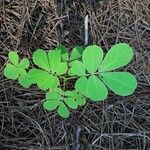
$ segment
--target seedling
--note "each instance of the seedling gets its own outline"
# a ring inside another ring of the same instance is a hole
[[[29,66],[29,62],[27,58],[23,58],[20,62],[19,59],[18,54],[14,51],[9,52],[9,63],[6,64],[4,71],[4,75],[8,78],[14,80],[18,80],[23,87],[28,88],[35,83],[38,87],[46,92],[46,97],[43,103],[44,108],[49,111],[56,110],[61,117],[65,118],[69,117],[70,109],[75,109],[86,104],[86,100],[96,101],[94,102],[102,101],[106,99],[108,95],[108,90],[110,90],[116,94],[122,96],[127,96],[132,94],[135,90],[137,86],[137,82],[135,77],[131,73],[127,72],[113,71],[128,64],[131,60],[133,56],[133,52],[132,48],[128,45],[124,43],[120,43],[111,47],[111,48],[104,57],[103,50],[98,46],[94,45],[88,46],[84,49],[83,47],[77,46],[69,53],[65,47],[61,46],[57,47],[55,50],[51,50],[47,52],[41,49],[36,50],[33,55],[33,63],[35,64],[34,68],[30,69]]]

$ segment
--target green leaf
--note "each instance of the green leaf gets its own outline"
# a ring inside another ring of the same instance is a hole
[[[135,90],[137,86],[137,82],[135,78],[131,73],[125,72],[106,72],[101,74],[103,82],[116,94],[123,96],[127,96],[132,94]]]
[[[68,75],[71,76],[75,76],[75,75],[72,70],[72,69],[71,67],[68,71]]]
[[[79,95],[76,97],[76,101],[80,107],[81,106],[82,106],[86,104],[86,100],[83,96]]]
[[[21,75],[18,79],[19,84],[21,85],[25,88],[29,88],[31,84],[29,80],[27,75]]]
[[[72,109],[77,109],[78,108],[78,104],[74,99],[70,98],[66,98],[64,101],[68,107],[70,107]]]
[[[65,98],[64,102],[65,100],[65,102],[70,108],[75,109],[79,106],[83,106],[86,102],[85,98],[82,96],[84,95],[82,95],[76,91],[74,90],[72,91],[68,91],[64,92],[64,96],[67,96],[69,98]]]
[[[9,61],[16,66],[18,66],[19,60],[19,58],[17,52],[13,51],[11,51],[10,53],[9,51],[8,58],[9,56]]]
[[[68,68],[67,63],[63,62],[59,63],[59,64],[55,70],[56,74],[58,75],[62,75],[66,73]]]
[[[26,58],[24,58],[20,61],[19,66],[21,68],[25,68],[26,70],[29,66],[29,60]]]
[[[55,72],[58,67],[59,63],[60,65],[61,59],[60,51],[56,50],[51,50],[50,52],[49,50],[48,56],[50,64],[51,71],[54,72]]]
[[[47,100],[61,100],[61,95],[59,93],[55,92],[47,92],[46,97]]]
[[[59,79],[57,77],[50,74],[41,74],[44,76],[41,76],[41,77],[37,83],[38,87],[41,89],[46,90],[50,88],[50,89],[54,89],[58,87],[59,83]]]
[[[60,102],[59,100],[46,100],[45,102],[44,100],[43,106],[46,110],[51,111],[55,109],[59,106]]]
[[[68,118],[69,116],[69,111],[65,104],[62,102],[61,102],[59,106],[57,111],[60,116],[64,118]]]
[[[65,96],[72,97],[74,96],[74,93],[71,91],[65,91],[64,94]]]
[[[86,48],[83,52],[82,59],[86,69],[87,69],[88,72],[92,74],[98,69],[101,62],[103,58],[103,50],[99,47],[95,45],[90,46],[86,47]]]
[[[50,67],[48,59],[47,53],[41,49],[38,49],[34,52],[33,57],[33,62],[39,67],[45,70],[50,71]]]
[[[32,84],[36,84],[39,80],[42,74],[45,74],[45,71],[38,69],[31,69],[30,71],[29,69],[28,75],[29,79]]]
[[[68,61],[69,57],[69,55],[67,49],[63,46],[61,45],[57,47],[56,50],[60,50],[61,52],[61,56],[63,61]]]
[[[19,74],[19,75],[23,76],[21,75],[26,75],[27,73],[25,69],[23,68],[18,67],[17,69]]]
[[[15,80],[16,79],[20,76],[19,75],[17,67],[16,67],[13,65],[8,63],[5,68],[4,71],[5,78],[6,76],[7,78]]]
[[[88,97],[87,92],[87,87],[86,89],[87,85],[87,81],[88,81],[86,77],[84,76],[82,77],[81,77],[76,81],[75,86],[76,91],[80,92],[82,94],[87,97]]]
[[[53,90],[55,91],[53,92],[55,92],[61,95],[62,93],[63,95],[63,92],[61,88],[57,88]]]
[[[78,76],[84,76],[86,72],[85,69],[85,68],[82,62],[81,62],[77,60],[76,60],[72,62],[71,65],[71,69],[72,73]]]
[[[58,50],[54,50],[56,51],[51,51],[48,53],[51,69],[51,70],[54,74],[54,72],[58,74],[56,75],[62,75],[66,73],[68,68],[67,65],[67,63],[65,62],[61,62],[61,58],[60,51]]]
[[[99,72],[111,71],[112,70],[119,68],[128,64],[131,60],[133,56],[133,51],[131,47],[127,44],[123,43],[118,43],[120,44],[117,44],[111,47],[111,48],[107,53],[99,68]]]
[[[28,74],[30,81],[32,84],[37,84],[40,89],[47,90],[48,88],[53,89],[57,88],[57,87],[59,84],[59,79],[55,76],[52,75],[45,71],[38,69],[31,69]]]
[[[99,78],[94,75],[91,75],[88,80],[87,85],[87,90],[88,96],[92,99],[90,100],[97,101],[102,101],[107,98],[108,92],[106,86],[101,82]]]
[[[75,47],[74,47],[71,53],[70,58],[71,61],[74,60],[81,58],[84,48],[81,46],[77,46]]]

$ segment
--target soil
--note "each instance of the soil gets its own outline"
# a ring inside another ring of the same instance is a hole
[[[150,0],[58,0],[0,0],[0,150],[150,150]],[[20,56],[31,59],[33,52],[38,48],[42,48],[46,50],[52,49],[58,45],[63,44],[70,50],[77,45],[84,45],[84,20],[86,15],[89,15],[89,40],[88,44],[96,44],[102,47],[106,53],[110,47],[116,43],[123,42],[130,44],[134,50],[134,58],[128,66],[123,68],[124,71],[128,71],[136,75],[138,82],[138,87],[133,95],[126,97],[116,96],[114,93],[110,92],[108,99],[103,102],[95,103],[89,101],[85,106],[72,112],[71,116],[67,119],[60,118],[54,111],[50,112],[45,111],[42,106],[42,101],[44,98],[44,92],[34,87],[29,89],[25,89],[19,85],[16,81],[6,79],[3,75],[4,67],[7,61],[8,51],[13,50],[17,51]]]

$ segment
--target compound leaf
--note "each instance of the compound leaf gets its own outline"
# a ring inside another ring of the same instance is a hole
[[[18,71],[17,67],[16,67],[13,65],[8,63],[5,68],[4,70],[4,74],[7,78],[15,80],[16,79],[19,77]]]
[[[85,69],[85,68],[82,62],[77,60],[76,60],[72,62],[71,65],[71,69],[72,73],[78,76],[84,76],[86,72]]]
[[[86,77],[84,76],[82,77],[81,77],[76,81],[75,86],[76,91],[80,92],[82,94],[87,97],[88,97],[87,92],[87,87],[86,89],[87,85],[87,81],[88,81]]]
[[[19,61],[19,57],[17,53],[18,52],[12,51],[11,52],[10,51],[8,55],[9,59],[9,60],[13,65],[18,66]]]
[[[81,58],[84,48],[81,46],[77,46],[75,47],[74,47],[71,53],[70,58],[71,61],[74,60]]]
[[[91,100],[96,101],[102,101],[107,98],[108,92],[106,86],[102,83],[104,82],[101,82],[99,78],[94,75],[91,75],[88,80],[87,85],[87,92],[90,99],[91,97]]]
[[[125,72],[106,72],[101,74],[103,82],[116,94],[123,96],[127,96],[132,94],[136,88],[137,86],[137,82],[135,78],[131,73]]]
[[[72,108],[73,109],[77,109],[78,108],[78,104],[74,99],[70,98],[66,98],[64,101],[68,107]]]
[[[60,116],[64,118],[68,118],[70,113],[69,112],[68,108],[66,106],[62,101],[59,106],[57,111]]]
[[[19,66],[21,68],[27,69],[29,66],[29,60],[26,58],[24,58],[20,61]]]
[[[55,109],[59,106],[60,102],[59,100],[46,100],[45,102],[44,100],[43,106],[46,110],[51,111]]]
[[[117,44],[111,47],[111,48],[107,53],[99,68],[99,72],[101,72],[110,71],[126,65],[130,62],[133,56],[133,51],[131,47],[127,44],[123,43],[118,43],[120,44]]]
[[[33,57],[33,62],[39,67],[45,70],[50,71],[50,68],[48,58],[47,53],[41,49],[38,49],[34,52]]]
[[[88,72],[92,74],[98,69],[101,62],[103,58],[103,51],[99,46],[94,45],[90,46],[86,47],[86,48],[83,52],[82,59],[86,69],[87,69]]]

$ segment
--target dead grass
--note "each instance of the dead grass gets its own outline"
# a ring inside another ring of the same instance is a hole
[[[71,2],[67,0],[61,0],[57,1],[53,0],[1,0],[0,3],[0,149],[3,150],[60,150],[88,150],[86,149],[95,150],[149,150],[150,148],[150,59],[150,0],[108,0],[104,1],[92,0],[72,0]],[[30,58],[35,49],[40,47],[47,50],[52,48],[61,43],[70,48],[76,45],[84,45],[84,18],[87,13],[90,19],[89,25],[90,29],[89,36],[89,43],[95,43],[102,46],[105,52],[115,43],[120,42],[128,42],[134,49],[134,59],[130,65],[124,69],[136,74],[138,81],[138,88],[132,96],[128,97],[115,96],[112,92],[104,103],[89,103],[84,107],[72,112],[70,119],[63,120],[56,115],[55,112],[47,112],[42,109],[42,101],[44,97],[44,93],[33,87],[32,89],[25,89],[19,86],[17,82],[8,80],[3,77],[3,69],[6,62],[9,50],[16,50],[21,55]]]

